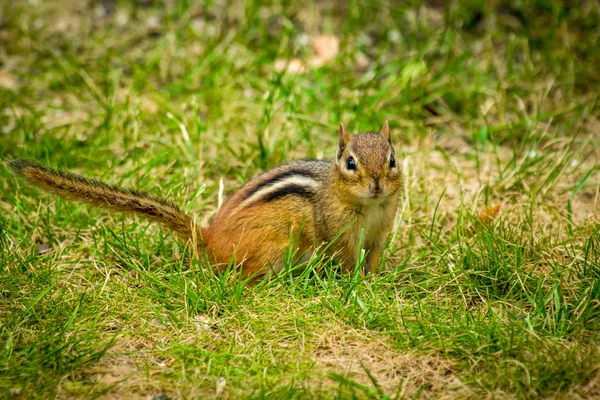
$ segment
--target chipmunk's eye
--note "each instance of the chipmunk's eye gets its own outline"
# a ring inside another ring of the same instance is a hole
[[[350,170],[356,170],[356,163],[353,157],[349,157],[347,160],[347,169]]]
[[[395,168],[396,166],[396,161],[394,155],[391,155],[390,158],[389,164],[390,168]]]

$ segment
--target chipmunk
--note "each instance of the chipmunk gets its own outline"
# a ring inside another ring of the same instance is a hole
[[[401,190],[402,177],[392,144],[390,129],[387,120],[380,133],[366,133],[352,135],[340,124],[338,150],[334,160],[304,160],[290,162],[271,169],[250,181],[228,199],[209,227],[201,228],[175,204],[135,190],[125,189],[67,172],[52,169],[35,162],[19,159],[10,159],[7,164],[12,171],[31,183],[67,199],[79,201],[110,210],[133,214],[158,222],[172,230],[185,240],[190,240],[207,255],[214,266],[227,266],[233,258],[245,277],[256,276],[260,277],[272,270],[277,274],[284,266],[284,250],[292,238],[297,238],[295,253],[300,256],[309,254],[324,244],[330,244],[325,253],[341,264],[343,270],[352,270],[359,260],[361,232],[364,232],[362,246],[366,253],[365,273],[377,271],[381,252],[394,220]]]

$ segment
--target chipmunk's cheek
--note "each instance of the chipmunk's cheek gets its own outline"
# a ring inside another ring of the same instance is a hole
[[[360,199],[368,199],[372,197],[368,183],[363,183],[359,186],[358,186],[354,192],[355,196]]]

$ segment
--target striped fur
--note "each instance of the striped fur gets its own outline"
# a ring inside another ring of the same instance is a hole
[[[313,171],[296,168],[291,168],[282,171],[282,172],[269,177],[265,179],[260,180],[251,188],[246,192],[246,198],[250,198],[256,193],[260,191],[260,189],[267,188],[271,185],[281,182],[285,182],[293,178],[307,178],[304,182],[308,182],[308,184],[315,181],[315,174]],[[303,183],[298,183],[301,185]]]
[[[328,175],[331,167],[330,161],[324,160],[301,160],[281,165],[259,176],[251,181],[231,197],[226,205],[227,209],[220,212],[231,212],[235,209],[241,209],[255,205],[264,202],[270,202],[289,195],[293,195],[307,198],[315,195],[322,186]]]
[[[110,210],[136,214],[161,223],[185,239],[191,239],[200,234],[191,218],[178,208],[174,203],[154,197],[149,194],[130,189],[124,189],[93,179],[88,179],[76,174],[47,167],[36,162],[20,159],[10,159],[7,164],[13,172],[33,184],[43,188],[64,198],[79,201]]]
[[[311,197],[316,195],[316,190],[311,190],[311,186],[305,183],[303,184],[293,184],[287,183],[281,187],[276,189],[272,189],[267,193],[260,197],[262,201],[269,202],[282,198],[289,195],[293,195],[303,197]]]
[[[307,196],[316,193],[322,184],[313,178],[300,175],[290,175],[283,179],[272,181],[261,187],[259,190],[255,191],[240,203],[242,207],[251,205],[258,202],[267,201],[272,201],[278,198],[285,196],[286,194],[293,195]]]

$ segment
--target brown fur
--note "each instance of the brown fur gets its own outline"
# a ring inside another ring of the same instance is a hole
[[[261,276],[272,270],[278,272],[283,267],[285,250],[293,242],[297,247],[290,250],[298,260],[325,244],[330,243],[341,233],[338,239],[330,245],[327,254],[336,258],[346,270],[351,270],[358,260],[361,232],[365,232],[362,247],[367,253],[366,271],[376,272],[384,242],[391,228],[400,194],[401,178],[398,166],[390,167],[390,157],[394,155],[387,121],[380,134],[350,135],[342,125],[340,129],[338,155],[333,162],[310,160],[294,162],[277,167],[252,180],[230,198],[222,208],[211,225],[201,230],[194,225],[193,220],[172,203],[135,191],[120,188],[73,174],[48,168],[37,163],[18,159],[9,160],[8,166],[16,173],[32,183],[68,199],[77,200],[112,210],[136,214],[161,223],[184,238],[193,240],[209,257],[216,268],[222,268],[232,262],[241,265],[244,276]],[[348,157],[354,157],[357,170],[348,170],[347,164]]]

